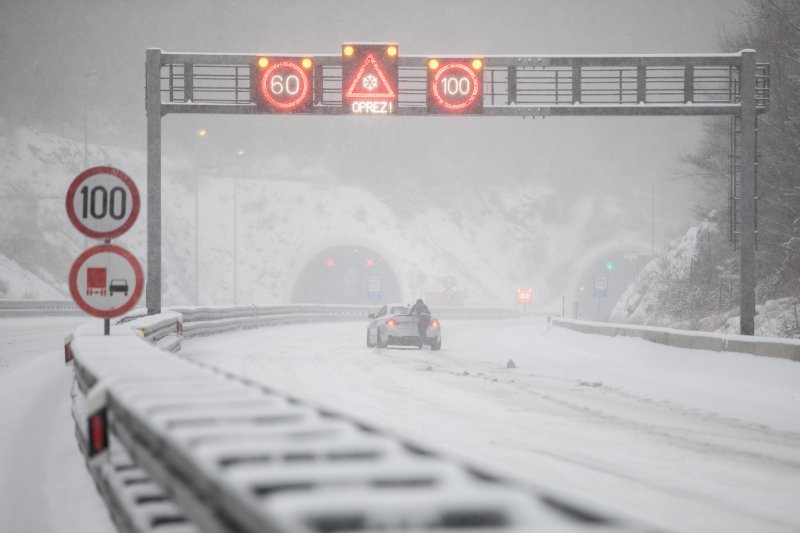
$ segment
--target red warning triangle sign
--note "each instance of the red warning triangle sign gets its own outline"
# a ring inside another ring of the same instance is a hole
[[[368,54],[360,66],[356,74],[353,78],[345,94],[346,98],[362,98],[395,99],[395,92],[380,65],[376,60],[373,54]]]

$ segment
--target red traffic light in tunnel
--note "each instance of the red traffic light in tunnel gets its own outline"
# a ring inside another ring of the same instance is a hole
[[[368,257],[366,260],[365,265],[367,268],[374,267],[375,265],[375,259],[371,257]]]
[[[335,266],[335,259],[333,258],[326,258],[325,261],[325,267],[330,268],[336,267]]]

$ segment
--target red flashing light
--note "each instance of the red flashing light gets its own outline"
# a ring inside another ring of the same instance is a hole
[[[325,266],[329,268],[331,268],[335,266],[335,259],[331,258],[327,258],[325,261]]]
[[[530,288],[517,288],[517,300],[519,303],[526,304],[530,303],[532,300],[532,296],[533,290]]]
[[[441,61],[431,60],[429,63],[427,100],[429,112],[466,113],[472,113],[479,114],[483,112],[482,81],[482,75],[471,66],[476,64],[476,60],[457,60]]]
[[[312,66],[309,58],[275,58],[263,72],[253,71],[258,75],[255,101],[261,109],[276,112],[308,111],[311,105],[311,83],[307,70]],[[303,63],[308,63],[308,67],[304,68]]]
[[[366,266],[367,268],[375,266],[375,262],[374,258],[367,258],[366,261]]]

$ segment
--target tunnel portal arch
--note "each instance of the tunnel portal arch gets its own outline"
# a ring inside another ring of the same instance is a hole
[[[646,265],[659,251],[652,249],[652,243],[632,240],[605,243],[587,251],[573,267],[563,292],[567,315],[572,316],[574,303],[579,302],[578,317],[606,321],[612,309],[629,285]],[[606,276],[608,285],[607,296],[603,298],[595,298],[593,294],[593,278],[597,275]],[[606,266],[608,262],[612,262],[612,269],[608,270]]]
[[[372,246],[360,244],[337,244],[324,247],[311,252],[303,261],[296,277],[290,285],[291,291],[288,298],[291,303],[343,304],[362,305],[404,301],[405,292],[396,268],[388,254],[379,252]]]

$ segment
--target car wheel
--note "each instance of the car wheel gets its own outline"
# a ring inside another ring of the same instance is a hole
[[[436,339],[431,345],[431,350],[434,351],[438,351],[441,347],[441,338],[440,336],[436,338]]]
[[[375,346],[375,345],[370,342],[370,332],[368,329],[367,333],[366,346],[369,348],[371,348]]]
[[[377,336],[377,347],[380,348],[386,348],[388,345],[388,343],[384,341],[381,337],[380,329],[379,331],[378,329]]]

